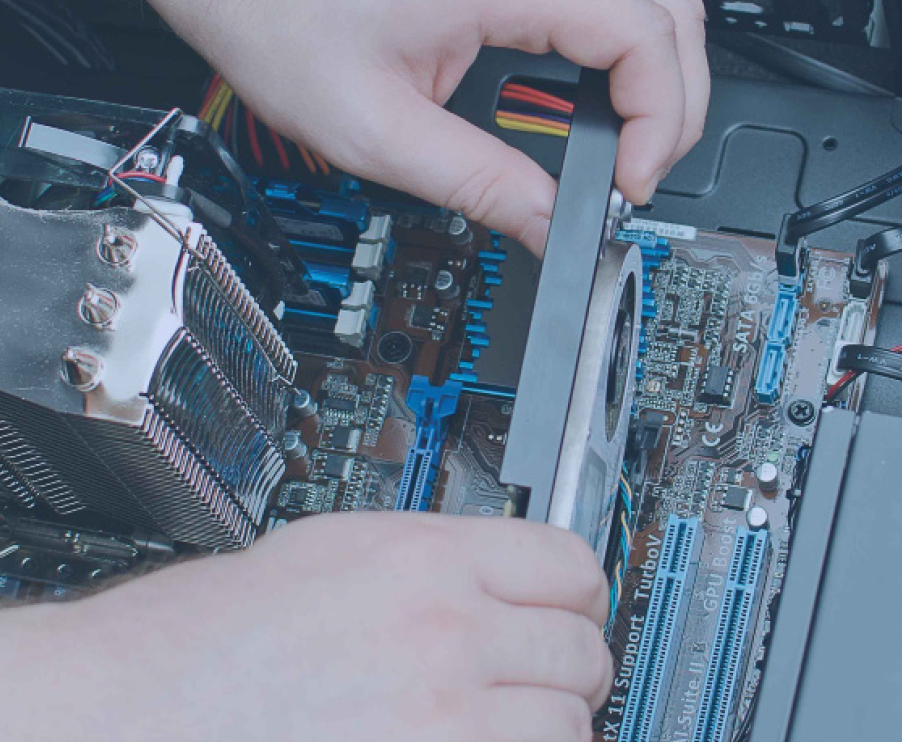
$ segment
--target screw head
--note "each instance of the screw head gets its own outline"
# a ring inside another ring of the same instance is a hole
[[[812,422],[816,415],[816,411],[815,406],[808,400],[802,399],[798,399],[791,402],[787,408],[787,416],[792,423],[798,426],[806,426]]]
[[[130,266],[137,251],[138,244],[135,235],[130,230],[106,224],[103,229],[103,234],[97,246],[98,257],[104,262],[115,267],[126,268]]]
[[[97,287],[89,283],[84,294],[80,300],[78,307],[79,315],[84,322],[99,329],[108,329],[112,324],[118,312],[120,303],[116,294],[110,290]]]
[[[70,347],[65,350],[61,358],[61,376],[64,381],[77,390],[87,392],[96,388],[102,380],[103,362],[101,357],[89,349],[74,347]]]

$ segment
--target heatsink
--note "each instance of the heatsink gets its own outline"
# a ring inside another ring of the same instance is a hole
[[[111,209],[100,212],[35,212],[0,203],[0,243],[4,244],[4,271],[0,279],[0,351],[0,496],[24,509],[43,504],[63,516],[90,509],[134,526],[158,531],[175,540],[208,548],[241,548],[251,544],[285,468],[280,446],[296,364],[281,337],[203,227],[184,217],[179,225],[188,241],[182,245],[148,215],[131,209]]]

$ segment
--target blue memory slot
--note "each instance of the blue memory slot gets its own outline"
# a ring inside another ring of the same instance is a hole
[[[718,616],[715,638],[712,646],[692,742],[718,742],[729,739],[729,725],[734,717],[735,708],[741,694],[740,689],[749,644],[753,634],[761,587],[765,577],[765,569],[769,555],[767,530],[753,531],[740,527],[737,531],[723,598]]]
[[[679,651],[682,629],[688,610],[704,535],[697,517],[685,518],[670,514],[661,548],[661,555],[651,592],[649,606],[635,664],[635,669],[623,714],[619,735],[619,742],[648,742],[658,738],[657,733],[666,706],[669,689]]]

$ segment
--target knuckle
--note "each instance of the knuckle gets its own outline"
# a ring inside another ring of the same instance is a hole
[[[686,0],[686,3],[688,11],[692,20],[699,22],[703,24],[707,17],[705,6],[703,0]]]
[[[565,541],[568,557],[571,564],[570,575],[576,585],[588,596],[594,596],[606,588],[606,579],[595,553],[581,537],[571,532],[567,532]]]
[[[592,713],[587,703],[579,696],[566,694],[559,697],[558,706],[558,715],[563,732],[562,741],[571,740],[575,742],[589,742],[592,737]]]
[[[650,16],[647,32],[655,36],[668,37],[674,37],[676,32],[676,23],[674,17],[668,9],[656,2],[651,2],[648,6]]]
[[[580,647],[587,666],[587,683],[591,696],[600,690],[606,681],[607,669],[607,660],[606,655],[608,650],[603,638],[602,631],[593,623],[585,618],[581,632]]]
[[[478,222],[482,222],[495,211],[500,196],[502,183],[504,178],[504,169],[496,167],[493,162],[491,165],[485,165],[466,179],[451,195],[443,205],[448,208],[459,210],[472,219]]]

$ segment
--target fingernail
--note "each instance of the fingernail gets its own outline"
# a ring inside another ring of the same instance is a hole
[[[670,172],[670,168],[665,167],[659,170],[653,177],[646,190],[643,203],[647,203],[650,202],[659,184]]]

